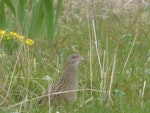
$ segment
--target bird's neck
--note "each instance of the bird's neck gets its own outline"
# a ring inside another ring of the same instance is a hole
[[[78,66],[72,66],[68,65],[65,70],[65,72],[72,75],[72,76],[78,73]]]
[[[76,90],[78,87],[78,66],[69,66],[69,64],[66,68],[65,73],[66,74],[64,74],[68,81],[68,83],[70,83]]]

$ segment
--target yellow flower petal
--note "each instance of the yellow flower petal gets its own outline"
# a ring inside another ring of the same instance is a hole
[[[5,34],[7,32],[4,30],[0,30],[0,34],[1,36]]]
[[[34,45],[34,41],[31,39],[27,39],[26,42],[26,44],[31,45],[31,46]]]
[[[18,35],[18,34],[14,32],[10,32],[10,36],[11,34],[12,36],[17,37]]]
[[[0,30],[0,36],[2,36],[2,38],[5,37],[9,36],[9,34],[6,34],[8,33],[4,30]]]
[[[19,37],[17,37],[20,41],[25,42],[25,38],[23,36],[19,35],[17,36]]]

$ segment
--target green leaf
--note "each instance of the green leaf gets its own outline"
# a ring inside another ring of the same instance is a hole
[[[26,0],[19,0],[19,4],[18,8],[17,12],[18,10],[18,18],[19,22],[20,32],[23,32],[24,26],[25,14],[26,8],[25,10],[25,5],[26,1],[25,3]]]
[[[53,0],[43,0],[44,5],[43,3],[44,6],[42,7],[44,7],[44,11],[46,19],[48,34],[48,36],[51,40],[53,37],[52,36],[54,35],[52,35],[54,31],[53,32],[54,28],[53,23],[54,15],[53,2]]]
[[[2,0],[6,3],[4,4],[7,5],[10,10],[11,10],[14,15],[16,15],[15,8],[13,5],[13,3],[9,0]]]
[[[4,9],[4,2],[2,1],[0,1],[0,28],[4,28],[6,23],[6,17]]]

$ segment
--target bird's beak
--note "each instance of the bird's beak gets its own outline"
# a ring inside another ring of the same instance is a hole
[[[84,57],[83,56],[79,56],[78,59],[80,61],[84,61]]]

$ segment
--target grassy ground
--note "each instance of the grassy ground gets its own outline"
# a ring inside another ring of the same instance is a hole
[[[0,112],[17,113],[23,112],[27,113],[56,112],[58,111],[71,113],[75,112],[80,113],[111,113],[150,113],[150,70],[150,19],[149,21],[150,11],[149,7],[138,5],[133,9],[125,9],[121,3],[119,7],[114,3],[110,5],[108,0],[106,4],[104,1],[94,3],[94,2],[87,3],[79,2],[73,2],[69,5],[64,2],[62,4],[62,9],[58,23],[55,32],[55,36],[51,41],[45,36],[48,35],[44,32],[36,36],[32,35],[34,42],[34,46],[29,46],[24,43],[19,43],[17,47],[15,46],[11,52],[9,50],[8,44],[1,46],[1,50],[5,56],[0,59],[0,90]],[[63,106],[58,109],[55,108],[49,109],[45,107],[38,107],[37,101],[40,95],[47,89],[50,84],[54,83],[61,74],[62,74],[65,67],[66,60],[69,55],[76,52],[78,52],[85,57],[85,62],[79,66],[79,88],[77,101],[68,105]],[[14,25],[10,23],[9,25]]]

